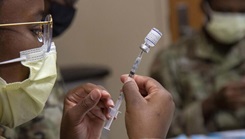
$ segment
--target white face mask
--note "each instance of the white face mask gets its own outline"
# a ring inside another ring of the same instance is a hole
[[[32,49],[20,52],[20,58],[15,59],[3,62],[0,62],[0,65],[8,63],[12,63],[14,62],[21,61],[22,65],[29,67],[30,71],[29,78],[21,82],[8,83],[0,77],[0,124],[10,127],[15,127],[24,123],[34,118],[41,112],[43,108],[54,85],[56,78],[57,74],[56,69],[56,51],[55,46],[52,42],[51,49],[48,53],[47,51],[47,47],[43,46],[39,48]]]
[[[206,28],[209,33],[213,38],[222,43],[226,44],[230,44],[240,40],[245,36],[245,14],[239,13],[227,13],[211,11],[211,21],[208,23],[207,24]]]

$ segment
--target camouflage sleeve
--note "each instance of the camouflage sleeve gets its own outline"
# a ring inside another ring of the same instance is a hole
[[[46,103],[45,107],[40,115],[28,122],[17,127],[13,129],[3,126],[0,125],[0,139],[59,139],[60,137],[60,126],[62,117],[63,109],[63,103],[66,93],[66,88],[64,87],[64,83],[61,75],[58,69],[58,76],[56,82],[52,91]],[[101,139],[109,138],[108,137],[108,132],[103,130],[103,132],[101,136]]]
[[[203,116],[201,102],[195,102],[191,104],[188,107],[183,110],[182,114],[180,114],[179,113],[178,118],[182,120],[183,124],[184,126],[185,124],[185,130],[184,128],[185,134],[189,135],[194,134],[204,134],[208,133],[208,132],[205,126],[204,122],[204,118]]]
[[[65,95],[63,84],[61,76],[58,71],[58,77],[55,84],[53,89],[46,103],[45,107],[42,112],[42,113],[32,120],[13,129],[3,126],[0,125],[0,137],[1,135],[7,139],[59,139],[60,137],[59,138],[60,125],[62,116],[63,102]]]
[[[191,134],[192,132],[197,133],[204,133],[205,131],[205,126],[203,123],[203,118],[202,113],[201,104],[202,103],[198,102],[191,103],[187,105],[185,98],[187,97],[190,90],[184,86],[181,80],[181,75],[179,70],[180,68],[177,61],[179,57],[179,51],[174,50],[170,49],[167,49],[160,52],[159,52],[154,60],[152,67],[151,65],[150,76],[152,77],[161,83],[172,95],[173,96],[176,107],[175,115],[170,128],[168,135],[168,137],[171,137],[176,136],[180,134]],[[177,47],[181,48],[181,45]]]
[[[172,137],[177,135],[183,133],[183,129],[181,127],[180,123],[177,119],[178,114],[180,114],[180,109],[179,109],[181,105],[181,101],[179,98],[176,84],[172,74],[171,67],[173,68],[174,65],[168,64],[172,62],[170,62],[170,57],[174,56],[173,55],[169,53],[169,49],[167,49],[159,52],[156,56],[151,67],[150,72],[150,76],[155,79],[159,82],[171,93],[173,97],[175,102],[176,108],[175,114],[170,128],[168,133],[168,137]]]

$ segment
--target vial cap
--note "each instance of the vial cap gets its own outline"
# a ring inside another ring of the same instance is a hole
[[[156,44],[160,39],[162,35],[162,34],[158,29],[154,28],[148,33],[149,34],[145,37],[145,41],[146,45],[148,45],[152,47],[154,47]]]

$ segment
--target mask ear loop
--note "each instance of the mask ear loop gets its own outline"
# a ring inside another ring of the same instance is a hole
[[[23,57],[21,57],[10,60],[2,62],[0,62],[0,65],[8,64],[18,62],[23,61],[27,59],[24,55]]]

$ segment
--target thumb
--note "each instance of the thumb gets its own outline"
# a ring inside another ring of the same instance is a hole
[[[79,105],[76,105],[74,109],[76,110],[73,110],[77,112],[75,113],[77,113],[79,118],[83,119],[83,118],[86,114],[88,112],[97,105],[101,97],[101,94],[99,90],[95,89],[96,90],[92,90],[82,101],[77,104]]]
[[[126,103],[128,106],[138,104],[138,102],[142,99],[141,92],[140,94],[139,89],[136,83],[132,78],[128,77],[127,78],[124,82],[124,84],[122,90],[124,94]]]

